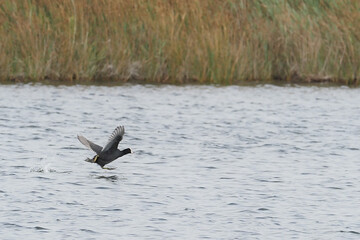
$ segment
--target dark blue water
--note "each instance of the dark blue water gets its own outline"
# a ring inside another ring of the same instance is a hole
[[[321,239],[360,239],[360,162],[360,90],[343,87],[279,87],[273,86],[237,87],[189,86],[185,87],[165,86],[136,86],[108,87],[11,85],[0,87],[0,180],[0,233],[1,239],[67,239]],[[76,135],[81,134],[102,146],[117,125],[125,125],[126,133],[119,148],[131,147],[134,152],[108,165],[116,170],[105,170],[84,160],[95,155],[77,140]]]

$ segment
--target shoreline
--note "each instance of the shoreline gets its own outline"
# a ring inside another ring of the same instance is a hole
[[[74,79],[69,81],[68,79],[59,79],[53,80],[49,79],[39,80],[32,80],[24,78],[8,78],[8,79],[0,81],[0,85],[27,84],[37,85],[35,84],[58,86],[62,85],[69,86],[79,85],[98,86],[111,86],[134,85],[151,85],[160,86],[164,85],[185,86],[208,86],[212,85],[217,86],[252,86],[263,85],[270,84],[268,85],[286,86],[290,85],[305,86],[326,86],[324,87],[332,86],[339,87],[343,86],[354,87],[359,87],[360,85],[357,79],[348,81],[344,80],[336,80],[329,78],[312,78],[289,80],[280,79],[266,80],[246,80],[234,81],[229,84],[206,82],[201,83],[195,80],[191,80],[183,82],[162,82],[145,80],[126,79],[100,79],[95,80],[81,79]]]

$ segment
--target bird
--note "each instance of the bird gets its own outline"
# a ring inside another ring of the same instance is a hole
[[[78,140],[84,145],[96,153],[96,155],[91,159],[86,159],[85,161],[93,163],[97,163],[100,167],[104,169],[108,169],[109,168],[104,168],[105,165],[117,159],[118,158],[130,153],[132,153],[132,151],[129,147],[123,150],[119,150],[118,147],[119,142],[123,139],[123,136],[125,132],[125,130],[124,126],[117,126],[109,138],[108,142],[107,143],[104,147],[102,147],[88,140],[84,137],[81,135],[77,135]]]

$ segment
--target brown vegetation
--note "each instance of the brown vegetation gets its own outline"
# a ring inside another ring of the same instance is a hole
[[[270,82],[276,80],[288,82],[311,82],[326,81],[350,84],[357,83],[360,67],[360,2],[356,0],[281,0],[277,1],[267,0],[252,1],[248,0],[135,0],[131,1],[119,0],[2,0],[0,4],[0,77],[2,81],[10,80],[25,81],[61,81],[71,83],[90,83],[97,81],[164,83],[203,83],[232,84],[249,81]]]

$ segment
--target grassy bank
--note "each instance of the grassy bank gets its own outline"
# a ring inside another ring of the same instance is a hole
[[[131,1],[115,0],[1,0],[0,5],[0,81],[53,81],[89,83],[103,81],[162,83],[205,83],[234,84],[245,81],[255,81],[268,82],[274,81],[303,82],[329,81],[350,84],[357,84],[360,73],[360,2],[356,0],[257,0],[135,0]]]

